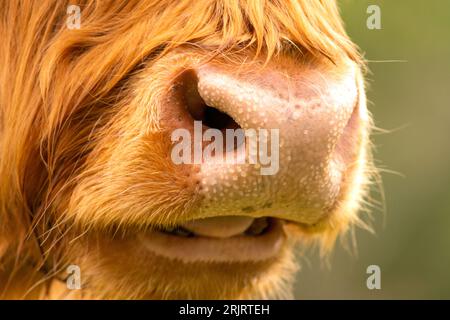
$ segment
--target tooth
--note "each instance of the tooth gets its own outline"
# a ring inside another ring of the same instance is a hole
[[[255,220],[252,224],[245,232],[246,234],[253,235],[258,235],[264,232],[264,231],[268,226],[269,224],[266,218],[257,218],[259,219],[255,219]]]

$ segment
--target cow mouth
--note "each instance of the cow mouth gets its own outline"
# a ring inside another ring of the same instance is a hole
[[[171,228],[159,228],[141,235],[140,239],[144,247],[155,254],[168,258],[175,259],[185,262],[244,262],[268,260],[277,256],[280,252],[285,241],[285,234],[283,228],[283,220],[267,217],[255,218],[240,216],[221,216],[211,218],[199,219]]]

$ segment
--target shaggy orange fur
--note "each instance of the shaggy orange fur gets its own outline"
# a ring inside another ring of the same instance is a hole
[[[173,165],[167,157],[171,143],[160,121],[162,98],[173,80],[185,65],[217,59],[229,64],[266,62],[285,56],[304,61],[315,61],[338,68],[347,59],[363,69],[363,62],[355,46],[346,35],[334,0],[204,0],[198,1],[134,0],[126,1],[106,0],[50,1],[17,0],[0,3],[0,38],[3,46],[0,55],[0,298],[243,298],[288,297],[295,267],[293,248],[286,247],[278,260],[273,261],[202,267],[201,271],[195,264],[187,266],[179,273],[175,262],[154,257],[135,248],[132,241],[134,234],[157,225],[169,225],[177,219],[187,220],[189,212],[201,200],[195,191],[195,184],[186,183],[186,168]],[[357,213],[369,178],[370,159],[367,148],[370,118],[360,128],[361,137],[358,160],[348,177],[349,184],[338,213],[313,225],[296,227],[292,237],[307,242],[316,238],[328,249],[337,236],[359,221]],[[66,289],[63,280],[67,264],[81,265],[84,289],[74,292]],[[66,8],[70,3],[81,6],[81,29],[72,31],[66,27]],[[360,103],[364,103],[363,78],[359,77]],[[235,276],[236,269],[243,271],[246,276]]]

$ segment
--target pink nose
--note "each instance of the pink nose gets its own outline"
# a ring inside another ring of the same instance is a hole
[[[265,66],[245,65],[233,67],[218,63],[211,63],[195,67],[180,78],[181,101],[184,111],[178,115],[178,127],[185,128],[195,135],[195,127],[203,134],[210,128],[219,129],[224,134],[223,145],[230,140],[226,135],[226,129],[243,129],[246,138],[231,149],[224,146],[224,154],[235,161],[220,161],[200,155],[202,161],[192,164],[199,167],[198,177],[202,199],[196,213],[196,218],[231,215],[259,217],[272,216],[309,224],[315,223],[337,205],[345,187],[346,176],[356,157],[360,145],[359,122],[363,113],[358,101],[357,68],[350,63],[337,73],[334,66],[302,65],[290,61],[272,62]],[[209,142],[197,136],[204,151]],[[192,150],[192,162],[197,157]]]

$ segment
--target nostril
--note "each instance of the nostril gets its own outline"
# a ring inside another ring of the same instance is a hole
[[[225,147],[227,136],[225,133],[226,129],[239,129],[241,128],[237,122],[229,115],[221,111],[217,108],[213,106],[207,105],[201,96],[198,89],[198,76],[194,70],[186,70],[176,80],[177,88],[179,88],[179,93],[178,98],[188,115],[187,116],[192,121],[201,121],[205,131],[210,128],[220,130],[223,134],[223,142]],[[231,144],[234,151],[239,147],[239,142]],[[231,150],[227,148],[226,150]]]
[[[201,121],[205,118],[206,105],[204,101],[201,97],[198,91],[198,79],[196,73],[192,70],[187,70],[181,75],[179,80],[181,84],[182,88],[182,94],[181,99],[183,100],[182,103],[187,110],[190,115],[194,120]]]
[[[207,105],[200,95],[198,89],[198,78],[196,74],[193,70],[186,70],[181,76],[181,81],[183,88],[183,98],[185,106],[191,116],[194,120],[201,121],[203,125],[207,127],[221,130],[228,129],[234,129],[239,128],[239,126],[232,117],[212,106]]]
[[[235,122],[233,118],[226,114],[213,107],[211,107],[206,105],[205,112],[204,110],[203,124],[209,127],[221,130],[226,129],[234,129],[239,128],[239,125]]]

